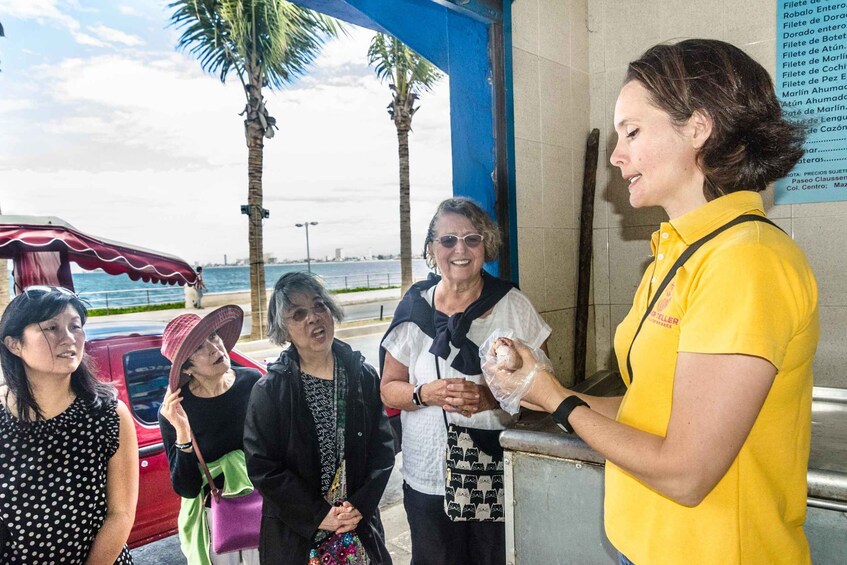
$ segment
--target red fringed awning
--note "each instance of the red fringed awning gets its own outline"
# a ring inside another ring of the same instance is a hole
[[[126,274],[133,280],[140,280],[168,285],[193,285],[196,280],[196,273],[188,263],[178,257],[121,243],[98,238],[80,232],[59,218],[32,216],[0,216],[0,258],[17,259],[25,253],[50,251],[59,252],[67,261],[76,263],[82,268],[88,270],[101,269],[112,275]]]

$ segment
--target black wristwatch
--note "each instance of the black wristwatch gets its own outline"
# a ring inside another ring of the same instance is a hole
[[[580,406],[584,406],[590,408],[588,404],[575,395],[571,395],[561,402],[555,411],[551,414],[552,418],[557,425],[567,433],[575,433],[572,427],[569,423],[568,419],[573,410]]]
[[[193,444],[193,443],[189,438],[189,441],[185,443],[181,443],[175,442],[173,446],[179,450],[184,450],[192,448]]]
[[[414,387],[412,398],[412,401],[415,406],[422,407],[428,406],[423,402],[422,397],[420,393],[423,384],[419,384]]]

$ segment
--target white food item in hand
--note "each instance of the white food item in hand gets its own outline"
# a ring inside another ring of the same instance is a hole
[[[512,340],[505,338],[498,338],[495,343],[496,364],[497,368],[509,371],[516,371],[522,367],[523,362],[520,356],[514,346]]]

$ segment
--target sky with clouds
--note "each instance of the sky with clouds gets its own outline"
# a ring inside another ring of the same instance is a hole
[[[235,74],[223,85],[218,78],[203,73],[196,59],[175,49],[180,32],[170,26],[166,0],[1,0],[0,17],[6,37],[0,39],[0,207],[4,214],[57,215],[85,233],[175,254],[193,263],[221,262],[247,256],[247,217],[240,214],[240,204],[247,204],[246,151],[241,113],[246,100]],[[397,134],[386,110],[391,94],[367,65],[366,52],[373,32],[347,25],[348,36],[328,42],[309,74],[280,92],[265,91],[267,107],[281,129],[264,145],[264,198],[271,217],[264,223],[265,251],[284,259],[305,257],[305,233],[294,222],[319,221],[309,232],[313,257],[332,256],[338,246],[348,255],[399,253]],[[424,94],[410,135],[413,249],[417,252],[436,204],[452,193],[448,81],[445,76],[432,92]]]

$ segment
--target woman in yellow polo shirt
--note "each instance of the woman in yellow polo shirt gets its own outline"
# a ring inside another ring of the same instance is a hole
[[[606,458],[605,521],[607,536],[619,551],[621,564],[809,564],[810,556],[803,529],[806,507],[806,479],[811,427],[812,362],[819,334],[816,282],[804,254],[788,235],[765,221],[760,191],[787,173],[803,154],[804,129],[785,120],[767,71],[735,46],[715,40],[688,40],[672,45],[656,45],[630,65],[615,108],[616,146],[610,160],[628,182],[630,203],[635,207],[661,206],[669,217],[652,236],[653,260],[639,285],[631,311],[616,330],[615,351],[628,390],[624,397],[604,398],[576,394],[560,386],[553,375],[540,371],[523,403],[550,412],[559,425],[576,433]],[[526,372],[534,366],[531,352],[519,344]],[[718,233],[714,231],[733,221],[739,222]]]

